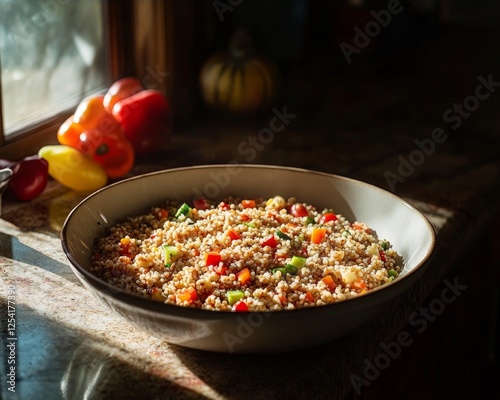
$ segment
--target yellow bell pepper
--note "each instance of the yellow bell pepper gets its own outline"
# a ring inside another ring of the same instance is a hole
[[[81,192],[91,192],[99,189],[106,185],[107,181],[107,176],[105,171],[100,164],[84,155],[78,150],[72,147],[64,145],[49,145],[41,148],[38,153],[39,156],[47,161],[49,165],[48,171],[49,175],[61,184],[73,190]]]

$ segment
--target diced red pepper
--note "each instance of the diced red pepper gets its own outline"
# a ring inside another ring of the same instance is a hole
[[[278,243],[274,235],[271,235],[261,243],[261,246],[264,247],[268,246],[272,248],[276,248]]]
[[[336,215],[332,213],[326,213],[322,215],[319,220],[319,223],[322,224],[332,221],[336,221],[338,219]]]
[[[210,204],[206,198],[203,197],[193,200],[193,205],[196,209],[203,210],[210,208]]]
[[[158,217],[161,219],[168,218],[169,214],[167,210],[162,208],[163,209],[160,209],[158,213]]]
[[[239,219],[244,222],[246,222],[250,220],[251,218],[246,214],[242,213],[241,215],[240,213]]]
[[[306,207],[301,203],[294,203],[290,208],[290,214],[295,217],[307,217],[309,214]]]
[[[311,238],[311,242],[315,244],[320,244],[323,239],[326,233],[326,229],[324,228],[314,228],[312,229]]]
[[[379,254],[381,261],[385,262],[387,259],[385,253],[382,251],[380,251]]]
[[[308,291],[307,293],[306,291],[305,299],[310,302],[314,302],[314,298],[312,294],[310,294],[312,293]]]
[[[256,203],[255,200],[242,200],[241,203],[244,208],[254,208],[256,207]]]
[[[213,266],[213,270],[219,275],[228,275],[229,268],[223,264],[218,263],[220,264]]]
[[[224,202],[220,202],[218,206],[220,208],[224,210],[225,210],[229,209],[229,205],[228,204]]]
[[[237,312],[244,312],[248,311],[248,306],[244,301],[240,300],[233,306],[233,310]]]
[[[229,229],[226,233],[227,236],[232,240],[236,240],[241,238],[240,234],[234,230],[233,229]]]
[[[219,264],[222,260],[222,258],[219,252],[212,251],[214,252],[209,252],[205,254],[205,265],[208,266],[215,266]]]
[[[245,284],[251,281],[251,274],[249,269],[247,267],[236,274],[236,277],[241,284]]]

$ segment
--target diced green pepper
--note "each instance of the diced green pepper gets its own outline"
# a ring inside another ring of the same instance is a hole
[[[381,244],[382,249],[385,250],[389,249],[389,243],[387,241],[383,241]]]
[[[229,304],[232,305],[239,301],[240,300],[244,297],[244,292],[240,290],[230,290],[226,292],[227,299]]]
[[[243,224],[248,227],[252,228],[256,228],[256,226],[254,222],[244,222]]]
[[[293,256],[290,262],[289,261],[289,265],[291,265],[299,269],[304,267],[306,263],[306,258],[297,256]]]
[[[164,252],[164,266],[168,268],[171,266],[172,261],[172,257],[178,254],[178,250],[176,246],[166,245],[163,246]]]
[[[183,203],[179,208],[175,214],[175,218],[177,218],[182,215],[189,216],[191,212],[192,209],[185,203]]]

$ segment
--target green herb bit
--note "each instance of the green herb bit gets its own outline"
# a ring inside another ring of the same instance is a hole
[[[287,272],[285,267],[282,267],[278,268],[272,269],[272,271],[274,274],[279,271],[281,272],[283,276],[287,273]]]
[[[287,264],[285,268],[286,273],[288,273],[292,275],[295,275],[297,273],[298,269],[295,265],[289,264]]]
[[[278,231],[277,229],[276,234],[280,239],[286,240],[290,240],[293,239],[289,236],[285,234],[279,230]]]
[[[389,248],[389,243],[387,241],[383,241],[381,244],[382,249],[384,250],[388,250]]]

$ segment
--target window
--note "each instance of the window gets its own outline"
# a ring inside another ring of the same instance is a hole
[[[74,112],[75,107],[81,99],[92,93],[106,90],[113,81],[124,76],[136,76],[147,87],[162,90],[170,100],[173,109],[180,110],[175,114],[188,121],[195,106],[197,67],[209,51],[214,29],[220,27],[211,1],[196,2],[192,0],[178,1],[152,0],[0,0],[0,158],[15,160],[37,152],[45,144],[57,143],[56,132],[61,123]]]
[[[0,158],[16,159],[46,144],[49,130],[54,139],[57,127],[74,109],[82,99],[92,93],[105,91],[117,73],[111,56],[120,45],[112,44],[113,34],[121,7],[113,2],[98,0],[75,1],[71,0],[0,0],[0,89]],[[109,11],[114,8],[112,18]]]
[[[0,51],[1,68],[3,131],[6,139],[37,121],[59,115],[70,107],[74,107],[84,95],[104,89],[109,81],[103,26],[103,6],[100,0],[74,1],[62,0],[43,1],[37,0],[20,1],[13,0],[0,0],[2,11],[0,15],[0,33],[2,37]]]

